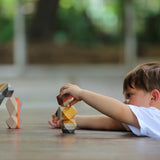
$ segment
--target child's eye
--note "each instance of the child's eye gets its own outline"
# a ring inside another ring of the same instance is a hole
[[[126,95],[126,99],[128,99],[133,95],[131,93],[127,93]]]

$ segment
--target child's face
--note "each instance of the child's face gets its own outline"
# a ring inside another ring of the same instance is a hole
[[[151,96],[150,92],[147,92],[141,89],[132,88],[128,87],[128,88],[124,93],[125,99],[125,103],[128,104],[139,106],[148,107],[150,107],[150,100]]]

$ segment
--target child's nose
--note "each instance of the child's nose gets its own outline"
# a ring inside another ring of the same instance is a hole
[[[129,99],[125,99],[124,103],[127,104],[129,103]]]

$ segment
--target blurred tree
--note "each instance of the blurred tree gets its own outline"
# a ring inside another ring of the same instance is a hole
[[[124,23],[124,0],[79,0],[81,1],[73,0],[20,0],[24,2],[24,12],[26,20],[28,34],[30,39],[35,40],[44,40],[48,39],[53,40],[57,43],[76,42],[82,44],[100,43],[103,44],[103,43],[122,42],[122,37],[124,37],[124,30],[125,32]],[[145,41],[152,42],[159,41],[160,37],[159,17],[160,11],[160,5],[159,0],[134,0],[137,21],[136,28],[138,35],[140,41]],[[7,41],[12,40],[13,36],[13,16],[15,12],[16,8],[16,4],[18,0],[0,0],[0,41]],[[31,5],[36,6],[31,13],[26,13],[26,7]]]
[[[57,16],[57,27],[56,32],[54,35],[54,42],[58,44],[60,44],[68,42],[68,41],[75,44],[90,44],[98,41],[97,33],[96,29],[86,14],[85,11],[79,12],[76,11],[74,7],[68,8],[70,9],[59,8]]]
[[[107,42],[108,43],[116,43],[120,41],[121,33],[121,16],[119,16],[121,9],[122,8],[118,6],[121,4],[121,0],[120,2],[116,0],[113,1],[103,0],[94,1],[90,0],[82,0],[77,2],[76,0],[60,0],[59,7],[57,13],[57,26],[56,31],[53,37],[54,37],[54,42],[57,43],[64,43],[68,42],[86,45],[91,45],[100,44],[102,45]]]
[[[148,40],[149,40],[154,43],[156,42],[160,42],[160,14],[156,14],[158,15],[150,15],[146,20],[146,24],[145,35],[149,34],[148,35]]]
[[[40,40],[42,41],[47,39],[51,39],[53,35],[53,32],[55,28],[56,24],[56,16],[59,0],[39,0],[37,4],[37,9],[33,19],[29,33],[29,37],[30,39],[35,41]]]

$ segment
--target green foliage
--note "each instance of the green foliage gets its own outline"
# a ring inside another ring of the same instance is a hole
[[[2,43],[10,41],[13,37],[13,20],[9,18],[0,16],[0,42]]]
[[[0,6],[2,11],[0,12],[3,13],[5,16],[9,17],[13,17],[14,14],[16,10],[17,1],[19,0],[0,0]]]
[[[123,0],[97,0],[92,1],[86,0],[82,0],[77,2],[76,0],[60,0],[60,7],[58,11],[58,26],[57,31],[54,37],[55,42],[57,39],[63,43],[66,43],[67,41],[71,41],[75,43],[83,44],[106,43],[116,43],[122,41],[123,22],[124,4]],[[159,0],[151,0],[153,1],[147,0],[145,1],[141,0],[136,0],[134,1],[136,16],[136,28],[139,41],[160,42],[160,9],[159,11],[160,5]]]
[[[54,35],[54,42],[61,44],[68,42],[68,41],[74,43],[81,44],[85,45],[85,44],[89,45],[89,44],[93,45],[98,44],[102,44],[108,42],[115,43],[120,42],[121,38],[121,27],[122,27],[119,14],[121,10],[119,8],[119,1],[116,0],[112,2],[104,1],[100,0],[96,1],[82,0],[77,2],[76,0],[60,0],[59,7],[57,15],[57,29]]]
[[[58,25],[57,31],[54,37],[56,41],[56,37],[59,38],[61,38],[57,35],[61,35],[62,40],[63,42],[65,38],[65,42],[67,41],[71,41],[75,43],[83,44],[88,43],[88,44],[97,41],[96,34],[96,30],[89,19],[87,17],[85,14],[85,12],[81,13],[82,12],[76,12],[76,10],[72,7],[68,9],[60,8],[58,11],[58,22],[57,27]]]
[[[124,0],[71,0],[59,0],[59,6],[57,14],[57,28],[54,34],[53,40],[58,44],[63,44],[69,42],[80,44],[102,44],[107,42],[116,43],[122,41],[121,34],[123,26],[123,17],[122,15],[124,11]],[[138,37],[140,41],[149,41],[156,42],[160,41],[160,5],[159,0],[135,0],[135,6],[137,22],[136,26]],[[0,42],[7,42],[13,38],[13,18],[18,0],[0,0]],[[38,0],[21,0],[24,4],[36,2]],[[26,17],[26,24],[32,23]],[[28,15],[31,17],[34,15]]]
[[[10,41],[13,37],[13,18],[16,8],[17,0],[0,0],[0,9],[1,7],[0,14],[0,43],[4,43]]]

